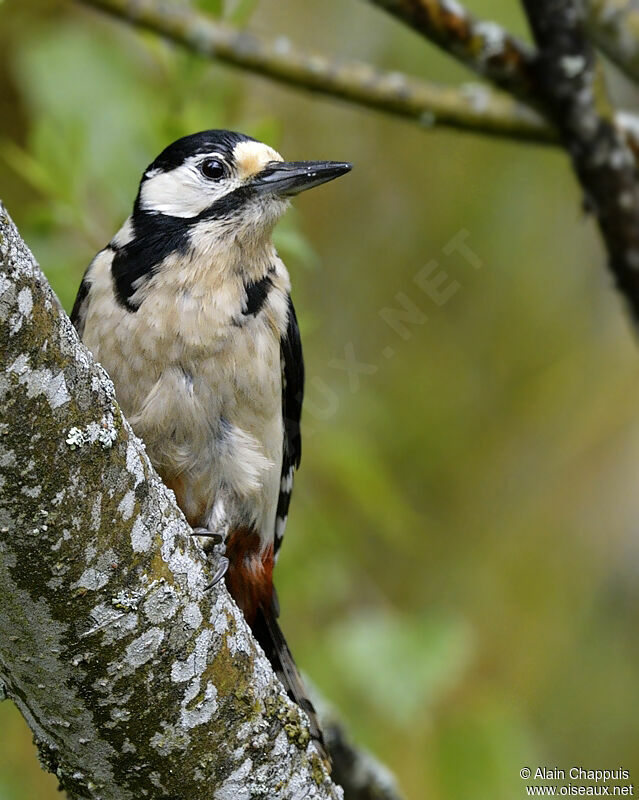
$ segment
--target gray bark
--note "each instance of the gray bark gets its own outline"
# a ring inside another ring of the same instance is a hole
[[[289,701],[223,584],[204,593],[211,572],[170,492],[160,480],[117,405],[109,378],[78,340],[74,330],[4,208],[0,205],[0,681],[33,730],[43,764],[57,775],[64,790],[75,800],[130,800],[134,798],[246,800],[253,798],[327,799],[343,797],[309,739],[307,721],[298,708]]]
[[[597,67],[594,51],[585,31],[585,8],[582,0],[522,0],[538,49],[535,67],[537,92],[558,128],[585,194],[586,206],[595,213],[608,253],[609,265],[617,284],[627,301],[635,322],[639,321],[639,183],[637,179],[637,163],[615,123]]]

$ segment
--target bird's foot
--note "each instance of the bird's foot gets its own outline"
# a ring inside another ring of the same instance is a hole
[[[219,545],[224,543],[224,537],[221,533],[204,528],[198,527],[199,528],[194,528],[191,535],[195,536],[199,536],[206,537],[209,541],[212,546]]]
[[[208,591],[212,588],[223,579],[229,567],[229,559],[224,556],[220,556],[218,560],[217,567],[216,571],[212,580],[205,588],[204,591]]]
[[[216,560],[216,570],[212,581],[205,587],[204,591],[207,591],[214,587],[225,575],[229,567],[229,559],[224,555],[225,549],[225,536],[217,531],[213,531],[205,528],[198,527],[193,529],[192,535],[206,537],[207,540],[205,550],[209,556]]]

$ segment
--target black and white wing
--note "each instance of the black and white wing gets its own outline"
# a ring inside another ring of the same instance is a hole
[[[84,331],[85,324],[89,301],[89,290],[90,286],[87,277],[91,266],[86,271],[80,286],[70,316],[71,321],[76,329],[79,337],[82,338]]]
[[[280,489],[277,510],[274,543],[274,554],[277,555],[284,533],[293,485],[294,470],[299,466],[301,457],[301,439],[300,424],[304,387],[304,366],[301,342],[296,315],[292,301],[289,296],[288,303],[288,317],[286,333],[281,341],[283,435],[283,454]]]

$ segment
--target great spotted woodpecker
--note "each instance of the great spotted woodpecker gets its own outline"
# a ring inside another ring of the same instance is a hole
[[[111,375],[120,405],[136,433],[144,440],[150,459],[175,496],[194,532],[226,550],[217,560],[217,580],[225,574],[229,590],[290,695],[309,715],[312,735],[321,742],[318,724],[279,626],[272,574],[285,527],[295,470],[299,465],[301,452],[300,421],[304,379],[302,351],[288,274],[271,241],[272,228],[287,208],[291,196],[349,172],[351,164],[335,162],[285,162],[274,149],[240,133],[212,130],[181,138],[166,148],[144,172],[131,216],[85,271],[71,318],[83,341]]]

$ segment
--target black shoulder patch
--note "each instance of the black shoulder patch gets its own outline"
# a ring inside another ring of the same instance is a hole
[[[131,299],[145,278],[151,277],[161,263],[174,252],[185,254],[189,247],[189,229],[185,219],[138,211],[133,216],[134,238],[127,244],[116,250],[111,267],[115,295],[118,302],[130,312],[136,312],[140,306]]]
[[[242,313],[247,316],[256,316],[261,310],[265,303],[269,293],[273,285],[271,274],[269,272],[256,282],[251,282],[245,285],[247,301],[246,307]]]

